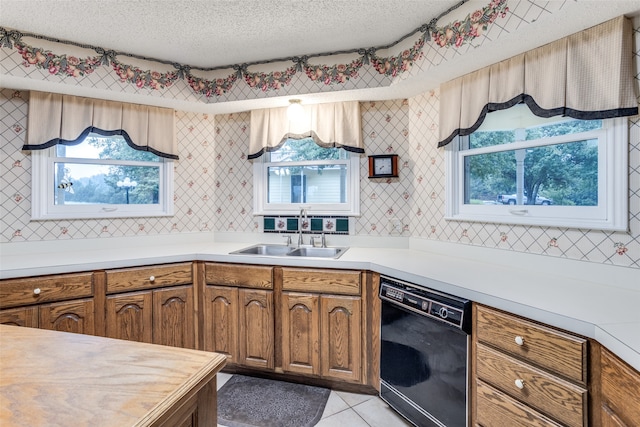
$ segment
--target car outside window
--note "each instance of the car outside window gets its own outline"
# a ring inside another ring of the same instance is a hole
[[[620,230],[627,229],[626,186],[627,156],[627,125],[625,119],[591,120],[579,120],[562,117],[542,118],[533,115],[526,106],[521,104],[513,108],[488,114],[484,123],[471,135],[457,138],[445,151],[447,170],[447,219],[460,220]]]

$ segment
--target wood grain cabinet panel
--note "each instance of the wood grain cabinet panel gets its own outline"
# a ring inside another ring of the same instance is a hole
[[[321,269],[299,268],[286,268],[282,267],[283,284],[282,288],[286,291],[309,292],[328,294],[351,295],[361,295],[361,272],[350,270],[333,270]]]
[[[238,288],[221,286],[213,286],[207,285],[204,289],[204,350],[216,352],[227,355],[227,363],[239,363],[239,351],[238,338],[239,320],[238,307],[239,303],[238,298]]]
[[[10,279],[3,280],[0,284],[0,309],[21,306],[89,297],[93,296],[92,273],[80,273],[78,274],[69,274],[28,278]]]
[[[193,284],[192,263],[179,263],[177,264],[172,264],[130,268],[111,270],[107,271],[107,294],[139,290],[153,289],[170,286]]]
[[[250,289],[240,289],[238,293],[239,305],[239,360],[242,365],[270,370],[274,368],[274,322],[273,291]]]
[[[579,427],[587,424],[587,390],[532,366],[478,343],[477,350],[477,374],[478,378],[493,385],[518,400],[525,403],[531,407],[547,414],[569,426]],[[520,387],[515,383],[521,380]]]
[[[478,416],[476,425],[484,427],[561,427],[563,426],[548,418],[536,411],[481,381],[477,381],[477,408]]]
[[[146,342],[184,348],[196,348],[196,314],[192,262],[110,270],[106,271],[106,301],[105,305],[106,319],[105,332],[108,337],[141,342]]]
[[[575,381],[586,384],[587,372],[587,340],[513,316],[478,305],[476,319],[480,326],[477,331],[477,339],[518,357],[525,359],[543,368]],[[522,345],[516,341],[518,337],[522,339]]]
[[[275,366],[275,323],[273,281],[273,268],[264,266],[236,265],[217,263],[206,263],[204,277],[203,324],[204,349],[225,354],[229,363],[247,367],[268,370],[273,370]]]
[[[605,404],[603,404],[601,408],[601,427],[631,427],[626,424],[614,413],[612,409]]]
[[[472,396],[472,421],[481,426],[526,426],[559,425],[567,427],[581,427],[589,425],[589,391],[587,355],[589,343],[586,339],[497,310],[474,303],[473,308],[474,323],[472,341],[473,367]]]
[[[282,335],[283,371],[312,375],[318,375],[320,371],[320,354],[319,350],[320,340],[320,328],[319,295],[283,292],[282,297]]]
[[[39,311],[37,306],[32,306],[28,307],[0,310],[0,324],[14,325],[15,326],[32,327],[37,328],[39,321]]]
[[[624,362],[604,347],[602,347],[600,364],[601,374],[601,388],[602,402],[604,410],[602,414],[603,420],[603,425],[640,426],[640,373]]]
[[[94,306],[94,300],[87,300],[71,301],[56,303],[46,304],[39,307],[39,328],[59,331],[64,332],[70,332],[82,334],[95,335]]]
[[[153,343],[153,322],[152,291],[144,291],[108,296],[106,302],[106,336],[112,338],[125,339],[131,341]]]
[[[179,286],[175,287],[165,288],[153,291],[153,342],[157,344],[186,348],[195,348],[195,338],[194,323],[195,319],[194,312],[193,286]]]
[[[260,289],[273,289],[273,278],[272,274],[273,268],[269,266],[263,266],[214,263],[207,263],[205,267],[205,279],[207,284],[222,285],[238,287],[244,287]]]
[[[327,296],[320,296],[321,324],[321,373],[323,377],[347,380],[357,382],[361,380],[361,363],[362,359],[361,342],[361,297]]]

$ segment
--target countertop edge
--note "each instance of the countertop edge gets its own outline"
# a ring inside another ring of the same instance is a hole
[[[257,242],[206,242],[187,239],[176,244],[146,246],[142,254],[137,248],[103,248],[93,251],[77,251],[37,258],[34,262],[25,261],[20,254],[2,255],[1,279],[191,261],[202,261],[346,269],[365,269],[446,292],[582,335],[597,340],[640,372],[640,339],[634,339],[634,331],[640,330],[640,311],[633,307],[640,299],[640,289],[633,288],[633,277],[640,277],[640,269],[609,266],[586,265],[590,263],[524,254],[505,254],[506,258],[524,256],[535,266],[507,266],[494,260],[495,252],[481,248],[461,248],[461,257],[449,252],[461,246],[441,245],[432,246],[419,244],[414,248],[398,248],[350,247],[340,259],[295,259],[279,257],[235,255],[229,253]],[[605,291],[609,300],[615,300],[617,307],[610,313],[599,309]],[[547,264],[552,271],[547,275],[533,270]],[[479,271],[475,275],[464,270]],[[458,268],[462,262],[466,268]],[[584,265],[588,274],[582,271]]]

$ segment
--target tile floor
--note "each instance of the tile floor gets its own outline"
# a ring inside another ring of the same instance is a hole
[[[411,425],[396,413],[383,401],[378,396],[372,395],[366,395],[337,391],[332,391],[327,402],[324,412],[321,419],[315,426],[320,427],[407,427]],[[224,373],[219,373],[217,380],[217,388],[219,389],[232,375]],[[218,427],[224,427],[219,424]]]

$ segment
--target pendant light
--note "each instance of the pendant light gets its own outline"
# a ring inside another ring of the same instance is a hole
[[[304,110],[301,104],[301,99],[290,99],[289,102],[290,103],[287,109],[287,116],[290,121],[298,121],[302,119],[304,114]]]

